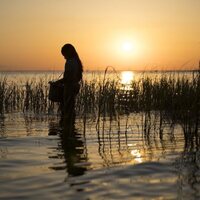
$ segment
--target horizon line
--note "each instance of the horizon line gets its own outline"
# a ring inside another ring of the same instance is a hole
[[[178,71],[182,72],[187,71],[187,72],[191,71],[192,72],[199,71],[200,69],[196,68],[197,69],[155,69],[139,70],[133,70],[127,69],[123,70],[121,69],[117,70],[117,69],[112,70],[108,70],[107,72],[111,72],[115,70],[115,71],[120,72],[125,71],[142,72],[174,72]],[[4,70],[0,70],[0,74],[2,72],[61,72],[65,70],[32,70],[34,69],[27,70],[21,69],[23,70],[18,69],[20,70],[6,70],[2,69]],[[104,72],[107,68],[103,69],[98,69],[94,70],[93,68],[93,70],[87,69],[82,72]]]

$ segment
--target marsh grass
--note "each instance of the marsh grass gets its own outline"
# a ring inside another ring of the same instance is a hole
[[[56,105],[48,100],[48,94],[49,86],[47,82],[46,82],[42,79],[35,81],[35,79],[30,80],[26,80],[26,82],[25,83],[19,82],[18,84],[14,82],[9,83],[6,77],[2,77],[0,80],[0,113],[2,114],[5,112],[21,111],[25,113],[25,112],[42,113],[51,113],[56,110],[55,109]]]
[[[80,91],[77,97],[76,106],[76,113],[77,117],[83,120],[84,128],[89,120],[95,123],[98,134],[103,137],[106,121],[109,121],[111,126],[113,121],[117,122],[118,131],[120,134],[121,122],[120,118],[126,116],[126,126],[128,126],[129,115],[133,113],[140,113],[142,130],[144,137],[148,139],[154,137],[155,133],[159,135],[161,141],[163,137],[163,131],[167,123],[171,128],[171,134],[173,138],[173,128],[175,124],[179,124],[182,127],[186,141],[186,145],[195,146],[200,144],[199,125],[200,91],[200,72],[194,72],[192,78],[188,78],[187,76],[175,76],[174,74],[168,75],[163,74],[158,77],[141,76],[138,80],[134,80],[129,87],[129,89],[126,89],[126,85],[122,85],[117,75],[113,78],[107,77],[107,71],[105,71],[103,79],[95,77],[92,79],[83,81]],[[41,79],[36,81],[32,80],[27,80],[25,84],[8,83],[8,82],[5,76],[0,79],[0,113],[16,111],[51,114],[56,112],[58,108],[58,104],[49,101],[48,96],[49,85],[48,84],[49,79]]]

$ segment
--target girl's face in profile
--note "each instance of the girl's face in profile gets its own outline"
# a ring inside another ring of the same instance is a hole
[[[63,57],[67,60],[67,58],[66,54],[65,54],[62,52]]]
[[[67,60],[66,56],[64,54],[63,57]]]

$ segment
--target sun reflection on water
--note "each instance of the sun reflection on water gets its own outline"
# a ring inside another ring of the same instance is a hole
[[[134,158],[134,161],[137,163],[142,163],[142,159],[140,151],[136,149],[132,150],[131,149],[131,154]]]
[[[125,71],[121,72],[120,76],[121,80],[121,84],[128,85],[130,85],[134,78],[134,72],[130,71]]]

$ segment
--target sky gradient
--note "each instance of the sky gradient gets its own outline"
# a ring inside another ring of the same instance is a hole
[[[108,0],[72,0],[0,0],[0,45],[0,70],[62,70],[65,62],[60,52],[61,47],[66,43],[72,43],[76,48],[83,63],[85,69],[96,70],[103,69],[107,66],[112,66],[120,70],[190,69],[197,68],[200,57],[200,0]]]

